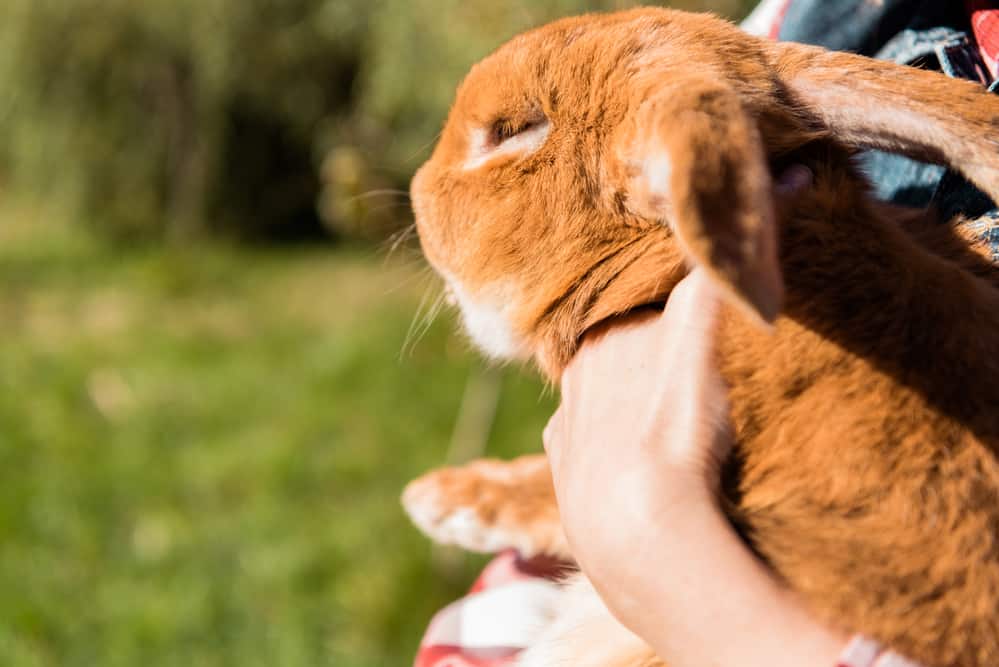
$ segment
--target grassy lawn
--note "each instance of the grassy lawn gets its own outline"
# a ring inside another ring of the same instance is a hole
[[[437,552],[409,525],[397,502],[406,480],[444,461],[466,384],[484,373],[446,313],[403,352],[407,330],[425,290],[436,287],[410,252],[388,261],[374,249],[256,249],[209,246],[127,250],[44,225],[24,211],[0,217],[0,553],[0,666],[265,665],[406,666],[431,611],[461,593],[481,560]],[[534,450],[553,400],[532,377],[509,369],[500,373],[499,399],[487,453],[502,456]]]

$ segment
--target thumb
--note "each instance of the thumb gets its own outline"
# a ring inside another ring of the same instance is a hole
[[[660,321],[669,349],[676,349],[675,345],[680,344],[686,352],[699,347],[710,347],[717,320],[720,292],[709,275],[704,269],[697,267],[674,288],[669,297]]]
[[[557,477],[559,473],[563,446],[564,420],[563,416],[564,412],[563,408],[561,404],[549,420],[544,429],[542,436],[544,448],[548,458],[553,477]]]

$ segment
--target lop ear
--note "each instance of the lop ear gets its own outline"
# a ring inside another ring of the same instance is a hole
[[[642,216],[670,223],[688,258],[702,267],[749,312],[769,323],[775,319],[780,309],[784,291],[778,261],[770,176],[756,122],[747,114],[735,90],[713,77],[677,72],[651,85],[616,138],[616,151],[625,184],[627,208]]]
[[[920,160],[951,165],[995,200],[999,200],[999,96],[990,93],[979,84],[901,65],[793,43],[772,44],[776,70],[792,101],[827,127],[835,138],[844,143],[863,148],[876,148],[903,154]]]

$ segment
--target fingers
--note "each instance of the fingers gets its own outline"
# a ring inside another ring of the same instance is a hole
[[[635,373],[637,369],[655,362],[660,336],[654,325],[662,315],[653,309],[644,309],[609,321],[595,328],[584,337],[582,344],[563,371],[560,383],[562,400],[571,404],[585,385],[595,382],[612,388],[629,374]]]
[[[543,432],[543,443],[545,451],[548,457],[553,476],[557,477],[559,473],[563,446],[563,435],[564,431],[563,422],[564,409],[561,404],[549,420]]]
[[[719,467],[731,447],[727,388],[716,366],[715,341],[723,290],[703,268],[696,268],[672,290],[662,315],[647,310],[613,320],[593,330],[562,374],[562,402],[544,430],[543,441],[560,501],[575,478],[576,486],[617,466],[692,474],[705,480],[710,488],[717,488]],[[814,181],[812,172],[802,165],[792,165],[774,180],[773,197],[779,206],[790,202]],[[607,454],[611,442],[614,454]]]
[[[673,289],[658,324],[663,330],[664,342],[668,344],[678,343],[684,346],[698,346],[701,341],[707,342],[711,340],[717,318],[719,303],[719,289],[703,269],[697,267]]]
[[[718,457],[724,457],[726,440],[723,433],[728,421],[727,391],[716,366],[714,348],[721,292],[704,270],[696,269],[674,289],[659,324],[664,328],[662,370],[663,381],[651,402],[654,407],[650,423],[655,424],[667,446],[663,451],[671,462],[702,476],[713,486],[717,468],[713,461]]]

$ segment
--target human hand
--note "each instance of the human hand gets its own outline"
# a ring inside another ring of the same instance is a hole
[[[562,404],[546,428],[545,439],[565,534],[578,563],[616,618],[649,643],[670,665],[740,664],[778,667],[833,663],[846,638],[816,623],[793,593],[783,588],[742,542],[716,504],[720,467],[731,447],[726,391],[714,361],[714,340],[720,297],[703,272],[696,270],[674,290],[663,314],[640,312],[592,332],[562,377]],[[779,206],[812,181],[811,171],[799,165],[790,167],[774,184]]]
[[[662,314],[644,310],[605,324],[589,332],[577,354],[562,375],[562,405],[548,423],[544,437],[557,487],[570,496],[570,485],[582,489],[598,488],[601,480],[589,478],[610,469],[620,472],[629,465],[642,470],[641,484],[679,483],[691,491],[716,491],[721,466],[731,446],[726,392],[714,362],[714,333],[719,307],[719,293],[702,270],[696,269],[675,287]],[[778,208],[813,181],[810,169],[796,164],[782,173],[773,186]],[[571,454],[574,449],[586,449],[585,454]],[[649,478],[650,464],[654,464],[655,474]],[[611,467],[605,468],[596,462],[603,460]],[[661,473],[671,479],[653,479]]]
[[[621,596],[640,581],[628,582],[629,573],[644,577],[646,564],[636,561],[669,543],[672,524],[667,517],[695,506],[714,506],[720,467],[731,447],[725,386],[714,364],[714,332],[719,306],[719,295],[707,276],[697,269],[675,288],[663,313],[644,311],[592,331],[562,376],[562,404],[547,426],[544,437],[567,538],[578,561],[598,586],[605,580],[612,595]],[[634,562],[634,567],[621,569],[622,562]]]
[[[720,465],[730,449],[726,392],[714,363],[713,339],[719,304],[716,289],[702,271],[696,270],[675,287],[663,312],[643,310],[589,331],[579,351],[563,373],[561,386],[562,402],[545,429],[544,440],[557,485],[569,491],[559,480],[591,488],[588,476],[601,474],[601,467],[593,462],[602,458],[617,471],[631,462],[648,474],[651,462],[670,480],[647,480],[679,482],[714,492]]]

